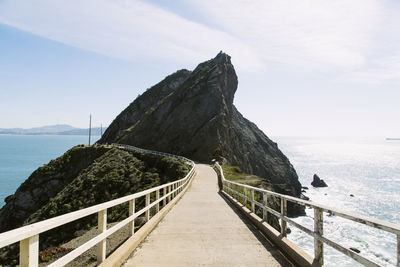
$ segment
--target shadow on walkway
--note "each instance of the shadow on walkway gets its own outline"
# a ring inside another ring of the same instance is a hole
[[[229,205],[234,212],[242,221],[246,226],[254,235],[269,253],[270,252],[273,257],[283,266],[299,266],[295,264],[294,264],[280,251],[278,246],[277,246],[273,243],[251,222],[250,221],[243,213],[244,211],[239,210],[239,208],[234,205],[220,190],[218,193],[221,198],[225,201],[227,205]]]

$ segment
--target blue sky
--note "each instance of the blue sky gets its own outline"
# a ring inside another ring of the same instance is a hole
[[[64,123],[86,128],[90,112],[95,125],[107,125],[139,94],[171,73],[182,68],[193,69],[198,63],[213,57],[221,50],[231,55],[239,78],[239,86],[235,98],[235,104],[244,116],[256,123],[267,135],[390,136],[400,136],[400,2],[392,0],[341,0],[333,1],[303,0],[253,0],[176,1],[94,0],[72,1],[62,0],[0,0],[0,128],[27,127]]]

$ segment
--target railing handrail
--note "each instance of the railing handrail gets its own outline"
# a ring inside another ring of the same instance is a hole
[[[107,209],[117,205],[121,204],[130,200],[135,199],[164,188],[181,181],[185,180],[191,173],[191,171],[185,178],[172,182],[155,187],[110,201],[102,203],[89,207],[45,220],[2,233],[0,233],[0,248],[14,243],[31,236],[42,233],[67,223],[96,213],[101,210]]]
[[[288,201],[313,208],[321,214],[324,212],[337,216],[378,229],[395,234],[397,237],[397,266],[400,267],[400,225],[365,216],[358,214],[344,211],[324,205],[313,203],[313,202],[263,189],[227,180],[224,175],[221,165],[217,161],[215,164],[219,170],[221,176],[222,184],[226,183],[229,184],[255,191],[265,194],[278,197],[281,199],[281,203]],[[250,201],[254,205],[256,205],[263,209],[277,216],[284,221],[290,223],[301,230],[313,236],[321,242],[323,242],[333,247],[346,255],[351,257],[357,261],[367,265],[376,266],[377,264],[370,260],[347,249],[333,241],[327,238],[322,236],[322,234],[311,230],[293,221],[283,214],[276,211],[267,206],[263,203],[258,202],[253,199],[251,199],[237,191],[233,190],[232,188],[228,188],[236,194],[241,195],[244,201]],[[286,235],[286,228],[284,231],[284,235]],[[225,186],[221,189],[224,190]]]
[[[115,147],[124,148],[122,149],[130,150],[143,153],[156,155],[167,156],[184,160],[190,162],[194,163],[193,161],[185,157],[168,153],[145,149],[140,148],[130,145],[113,143],[111,145]]]
[[[396,234],[400,234],[400,225],[373,218],[355,213],[351,213],[346,211],[344,211],[324,205],[315,203],[313,202],[287,195],[278,193],[260,188],[255,187],[227,180],[223,177],[224,180],[232,184],[233,184],[250,189],[260,192],[264,192],[274,196],[282,197],[292,202],[306,206],[311,207],[319,208],[325,212],[329,212],[335,215],[361,223]],[[221,166],[217,163],[220,168]]]
[[[148,211],[152,207],[168,197],[175,194],[187,185],[187,181],[193,176],[194,172],[195,163],[191,160],[181,156],[172,155],[167,153],[141,149],[133,146],[116,144],[111,145],[121,149],[156,155],[165,156],[176,158],[183,160],[193,167],[190,170],[184,178],[158,186],[120,198],[112,200],[89,207],[52,218],[28,225],[2,233],[0,233],[0,248],[4,247],[17,242],[25,240],[57,227],[100,212],[129,201],[135,200],[140,197],[147,196],[162,189],[169,189],[168,194],[164,195],[152,203],[147,207],[145,206],[142,210],[135,213],[123,221],[126,224],[134,219],[141,214]],[[175,187],[172,192],[171,187]],[[114,227],[112,232],[116,231]],[[104,231],[101,235],[105,235]]]

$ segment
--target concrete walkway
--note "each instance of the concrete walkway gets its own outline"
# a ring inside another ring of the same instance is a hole
[[[146,239],[132,254],[124,266],[291,266],[274,246],[270,244],[249,224],[218,194],[217,175],[211,167],[206,165],[196,165],[197,174],[191,186],[180,201],[173,208]]]

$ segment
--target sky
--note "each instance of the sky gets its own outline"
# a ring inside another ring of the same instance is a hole
[[[214,57],[221,50],[230,55],[238,76],[239,83],[234,102],[241,113],[256,124],[269,136],[363,136],[400,137],[400,1],[394,0],[234,0],[155,0],[147,1],[125,0],[0,0],[0,128],[21,127],[25,128],[56,124],[68,124],[78,127],[88,127],[89,113],[95,126],[110,124],[115,117],[141,93],[178,69],[194,69],[199,63]]]

